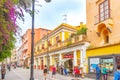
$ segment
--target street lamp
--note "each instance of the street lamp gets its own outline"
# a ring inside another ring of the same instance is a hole
[[[34,74],[33,76],[34,72],[34,67],[33,69],[34,65],[34,33],[35,35],[34,30],[34,18],[35,4],[35,0],[32,0],[32,26],[31,39],[31,67],[30,76],[30,80],[34,80]],[[44,0],[47,2],[51,2],[51,0]]]
[[[49,56],[48,52],[49,48],[48,37],[48,29],[47,32],[47,57],[46,55],[47,59],[47,69],[49,74],[49,62],[48,64],[49,59],[48,61]]]

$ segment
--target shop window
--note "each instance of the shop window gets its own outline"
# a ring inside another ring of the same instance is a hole
[[[114,65],[113,61],[114,62],[113,58],[103,58],[100,60],[101,64],[101,68],[104,66],[107,68],[110,73],[113,73],[114,67],[113,63]]]
[[[90,58],[89,61],[90,66],[89,69],[90,72],[94,72],[94,70],[93,66],[94,66],[100,63],[100,58]]]
[[[110,18],[110,5],[109,0],[106,0],[100,4],[99,7],[99,21],[102,21],[108,18]]]

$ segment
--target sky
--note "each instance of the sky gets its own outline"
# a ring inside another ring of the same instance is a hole
[[[52,30],[58,26],[63,23],[67,23],[74,26],[81,24],[79,23],[82,22],[86,23],[86,0],[51,0],[51,2],[49,3],[47,3],[43,0],[39,0],[39,3],[38,1],[36,2],[35,3],[35,28],[41,28],[39,27]],[[22,29],[22,33],[24,34],[25,33],[27,29],[31,29],[31,19],[32,19],[30,15],[28,13],[24,13],[25,22],[19,21],[18,24]],[[64,16],[67,15],[66,17]],[[38,6],[39,5],[41,6]]]
[[[34,25],[35,24],[34,28],[43,28],[52,30],[58,26],[63,23],[66,23],[74,26],[78,26],[80,23],[81,22],[87,23],[86,22],[86,0],[51,0],[51,2],[50,3],[46,3],[45,0],[39,0],[35,2],[35,21]],[[32,21],[30,20],[32,20],[31,16],[27,13],[24,12],[24,15],[25,21],[23,22],[19,20],[18,19],[17,24],[21,27],[22,31],[21,34],[22,32],[21,36],[22,35],[26,32],[27,29],[31,29],[32,23],[31,25]]]

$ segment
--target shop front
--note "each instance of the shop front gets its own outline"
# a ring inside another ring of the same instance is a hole
[[[66,68],[70,74],[71,72],[72,74],[73,68],[73,53],[72,52],[70,53],[64,54],[63,57],[63,62],[64,68]]]
[[[120,55],[114,55],[116,54],[112,55],[108,55],[102,56],[90,57],[88,58],[89,72],[89,73],[93,73],[94,71],[92,67],[91,66],[91,65],[96,64],[101,64],[101,68],[104,66],[108,69],[110,74],[113,74],[116,69],[116,65],[120,65]]]

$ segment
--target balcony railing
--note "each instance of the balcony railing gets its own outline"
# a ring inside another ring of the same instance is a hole
[[[70,39],[63,41],[60,42],[50,46],[47,48],[42,49],[38,52],[37,53],[37,54],[44,53],[45,52],[54,50],[63,48],[64,47],[68,47],[73,44],[83,41],[86,39],[86,35],[78,35],[76,36],[75,36]]]
[[[95,23],[93,24],[97,24],[112,17],[111,14],[111,9],[107,9],[105,10],[98,15],[95,16]]]

